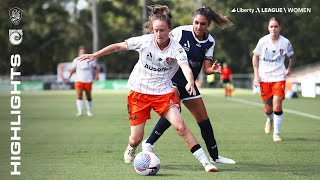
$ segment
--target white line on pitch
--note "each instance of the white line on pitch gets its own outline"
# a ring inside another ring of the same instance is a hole
[[[315,115],[302,112],[290,109],[283,108],[284,112],[285,112],[297,115],[306,117],[318,120],[320,120],[320,116]],[[228,100],[237,102],[250,105],[254,106],[263,107],[262,103],[259,103],[246,100],[238,98],[233,97],[229,99]],[[214,96],[216,95],[211,95]],[[216,97],[218,97],[217,95]]]

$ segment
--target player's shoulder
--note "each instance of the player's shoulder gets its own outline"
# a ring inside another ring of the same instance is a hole
[[[280,41],[285,43],[290,42],[289,39],[288,39],[285,37],[281,35],[280,34],[279,39]]]
[[[215,41],[213,37],[209,32],[208,34],[208,41],[215,43]]]

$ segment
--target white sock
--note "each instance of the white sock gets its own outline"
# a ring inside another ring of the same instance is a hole
[[[205,154],[205,153],[201,147],[200,149],[196,150],[193,154],[200,162],[203,166],[208,165],[206,164],[210,163],[206,155]]]
[[[278,134],[279,136],[280,132],[280,131],[282,123],[282,116],[284,115],[278,115],[274,114],[274,134]]]
[[[274,113],[273,112],[270,114],[264,114],[272,121],[274,117]]]
[[[92,100],[88,101],[87,99],[86,103],[87,111],[91,112],[92,108]]]
[[[78,112],[78,113],[82,113],[83,105],[83,100],[82,99],[78,99],[76,100],[76,104]]]

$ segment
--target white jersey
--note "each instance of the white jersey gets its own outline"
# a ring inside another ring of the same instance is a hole
[[[146,94],[157,95],[166,94],[172,92],[172,84],[171,79],[178,69],[180,64],[186,62],[187,64],[187,56],[185,52],[181,46],[176,40],[171,39],[169,44],[164,50],[160,50],[154,38],[153,34],[148,34],[137,37],[133,37],[126,40],[128,50],[134,50],[139,52],[139,59],[131,73],[128,82],[127,87],[132,90],[139,93]]]
[[[271,36],[270,34],[263,37],[259,40],[257,45],[255,49],[254,48],[253,53],[259,56],[259,68],[258,68],[260,80],[263,82],[273,82],[282,81],[286,79],[285,73],[286,69],[284,61],[285,61],[286,56],[291,57],[294,53],[292,46],[289,40],[286,38],[280,35],[278,41],[275,43],[272,42]]]
[[[85,61],[79,61],[78,58],[75,58],[72,63],[72,69],[75,68],[76,68],[75,77],[75,82],[81,82],[85,83],[92,82],[94,78],[94,67],[97,67],[96,61],[89,61],[91,62]]]

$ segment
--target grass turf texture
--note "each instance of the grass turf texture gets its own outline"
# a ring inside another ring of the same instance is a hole
[[[93,91],[93,117],[76,117],[75,98],[75,91],[22,92],[22,123],[20,135],[22,139],[21,166],[22,175],[18,177],[10,176],[11,167],[10,162],[10,121],[15,120],[15,116],[10,115],[10,94],[0,94],[0,179],[29,179],[33,180],[56,179],[142,179],[150,178],[155,179],[320,179],[320,152],[320,120],[284,112],[284,117],[282,131],[283,142],[274,143],[271,135],[264,134],[264,125],[266,117],[263,115],[261,101],[259,95],[253,95],[252,91],[237,89],[234,97],[227,99],[223,96],[223,89],[202,89],[202,93],[218,144],[220,154],[238,161],[236,165],[215,164],[221,172],[215,173],[206,173],[203,168],[187,149],[184,143],[172,127],[165,134],[155,145],[155,150],[161,160],[161,169],[155,177],[142,177],[135,172],[132,165],[128,165],[123,162],[123,153],[126,147],[130,129],[127,119],[126,98],[128,91]],[[300,97],[296,99],[284,100],[284,108],[320,116],[320,98],[310,99]],[[187,124],[205,150],[207,152],[198,127],[189,112],[183,107],[183,116]],[[145,129],[145,138],[149,135],[158,118],[158,114],[152,113],[152,119],[147,122]],[[258,103],[256,106],[240,102],[238,99]],[[137,152],[142,151],[140,145]]]

